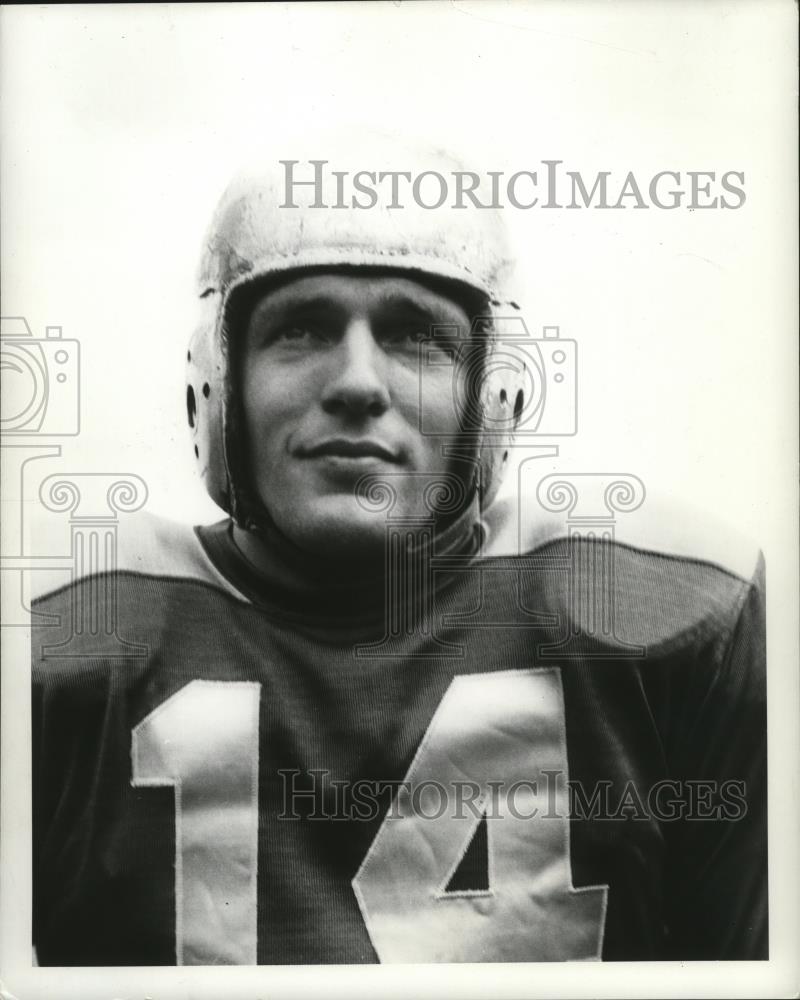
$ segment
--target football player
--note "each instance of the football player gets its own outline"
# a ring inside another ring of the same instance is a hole
[[[529,504],[518,514],[496,496],[509,449],[530,405],[530,373],[517,331],[521,314],[504,287],[509,255],[494,212],[335,208],[335,196],[282,208],[280,165],[240,176],[222,198],[205,245],[198,293],[203,317],[188,350],[187,406],[195,453],[207,490],[228,516],[215,525],[193,529],[146,516],[130,519],[111,572],[40,589],[33,645],[34,939],[41,965],[104,965],[427,962],[755,958],[767,956],[766,801],[763,565],[756,551],[716,544],[710,532],[690,545],[685,524],[622,542],[605,531],[583,532]],[[75,628],[89,609],[101,620],[113,600],[117,631]]]

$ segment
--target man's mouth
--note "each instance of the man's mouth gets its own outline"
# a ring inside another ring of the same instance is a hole
[[[364,438],[360,439],[338,438],[331,438],[314,445],[300,448],[298,454],[303,458],[333,457],[354,460],[377,460],[397,464],[403,460],[399,451],[373,439]]]

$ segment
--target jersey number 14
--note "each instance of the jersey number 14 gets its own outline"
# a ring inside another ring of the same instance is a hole
[[[381,962],[516,962],[600,959],[608,889],[604,886],[573,888],[570,863],[565,712],[560,670],[549,668],[464,675],[454,678],[436,710],[405,778],[404,787],[451,790],[466,783],[481,788],[474,808],[456,808],[455,800],[445,800],[447,808],[420,809],[421,796],[400,795],[389,811],[351,884],[377,955]],[[193,680],[146,716],[132,732],[132,785],[174,787],[175,817],[176,964],[257,964],[258,793],[260,684],[256,683]],[[488,888],[453,891],[446,889],[484,816],[488,816]],[[225,718],[224,728],[210,720]]]

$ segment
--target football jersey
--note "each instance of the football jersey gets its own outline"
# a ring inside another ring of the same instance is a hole
[[[236,547],[231,521],[194,529],[139,515],[121,532],[115,572],[43,585],[33,607],[34,940],[41,965],[122,965],[694,959],[750,959],[767,955],[765,658],[763,564],[758,554],[725,552],[725,559],[550,530],[523,540],[523,554],[508,554],[498,534],[477,557],[405,557],[402,543],[382,585],[353,590],[343,564],[341,586],[319,594],[285,594],[270,587]]]

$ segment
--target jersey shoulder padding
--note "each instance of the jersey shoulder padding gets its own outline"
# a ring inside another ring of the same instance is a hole
[[[486,513],[487,541],[484,550],[484,556],[508,556],[529,553],[549,543],[575,535],[586,539],[591,529],[598,535],[602,529],[611,530],[615,543],[653,554],[709,564],[745,580],[751,580],[758,566],[761,554],[759,547],[752,538],[706,510],[684,502],[648,496],[637,510],[619,514],[601,526],[570,521],[563,515],[550,513],[534,503],[522,506],[514,498],[497,501]]]
[[[731,637],[747,601],[751,615],[762,614],[764,601],[764,562],[758,547],[748,538],[691,506],[661,503],[648,497],[640,509],[603,522],[570,521],[539,509],[518,510],[515,504],[508,502],[489,512],[484,557],[521,558],[524,564],[549,566],[542,598],[548,611],[580,632],[597,633],[599,617],[612,617],[621,636],[647,648],[683,646],[703,636]]]
[[[208,557],[193,527],[147,513],[131,514],[120,520],[111,551],[104,554],[105,562],[98,566],[85,558],[76,561],[72,569],[34,569],[31,574],[31,600],[40,600],[68,586],[77,584],[91,576],[111,572],[123,573],[167,579],[188,580],[207,583],[243,601],[247,600],[215,567]],[[107,538],[98,538],[95,543],[89,536],[85,545],[107,544]]]

